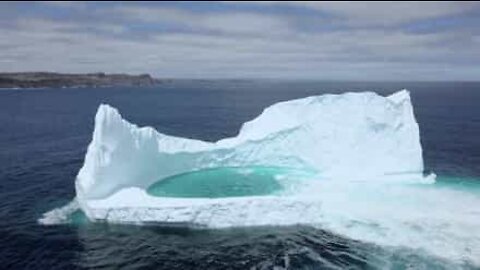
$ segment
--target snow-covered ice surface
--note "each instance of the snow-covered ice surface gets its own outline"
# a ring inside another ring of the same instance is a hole
[[[219,228],[245,226],[306,224],[326,229],[351,238],[388,246],[402,246],[421,249],[443,258],[480,264],[480,197],[478,193],[435,187],[435,175],[423,176],[424,170],[419,131],[408,91],[403,90],[385,98],[372,92],[316,96],[278,103],[266,108],[261,115],[243,125],[236,137],[223,139],[214,143],[163,135],[150,127],[139,128],[123,119],[117,110],[107,105],[101,105],[96,115],[93,138],[75,183],[77,196],[74,202],[62,209],[56,209],[45,214],[39,221],[45,224],[60,223],[66,220],[65,215],[74,211],[77,204],[91,221],[143,224],[152,223],[199,227]],[[153,196],[146,191],[152,185],[163,179],[191,172],[219,168],[248,168],[254,166],[277,167],[306,172],[300,181],[297,174],[275,175],[284,186],[283,192],[262,196],[223,197],[217,198],[172,198]]]

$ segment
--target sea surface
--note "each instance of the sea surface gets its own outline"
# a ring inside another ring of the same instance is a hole
[[[74,179],[81,165],[93,131],[93,121],[97,107],[102,103],[107,103],[119,109],[123,117],[140,126],[150,125],[165,134],[212,141],[236,135],[242,123],[255,117],[267,106],[280,101],[327,93],[340,93],[348,91],[374,91],[384,96],[405,88],[410,90],[417,120],[419,122],[426,172],[435,172],[439,177],[436,187],[475,192],[473,196],[479,196],[480,176],[480,83],[469,82],[339,82],[248,80],[211,81],[206,80],[169,81],[154,88],[9,89],[0,91],[0,269],[480,269],[480,266],[469,260],[479,247],[473,246],[464,260],[451,260],[446,256],[432,255],[427,249],[382,245],[352,239],[330,230],[308,226],[245,228],[207,230],[100,224],[92,224],[80,218],[70,224],[48,226],[40,225],[37,221],[45,212],[68,203],[74,196]],[[474,209],[480,206],[464,205]]]

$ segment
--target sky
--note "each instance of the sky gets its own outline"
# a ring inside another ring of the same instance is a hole
[[[0,72],[35,71],[46,71],[76,73],[93,72],[122,73],[148,73],[159,78],[255,78],[333,80],[382,80],[409,81],[480,80],[480,2],[289,2],[263,1],[251,2],[231,1],[209,2],[105,2],[42,1],[38,2],[0,2]]]

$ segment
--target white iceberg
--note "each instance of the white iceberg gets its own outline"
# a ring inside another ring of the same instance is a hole
[[[403,90],[385,98],[372,92],[317,96],[277,103],[267,108],[256,118],[244,124],[236,137],[224,139],[213,143],[164,135],[149,127],[140,128],[123,119],[117,110],[107,105],[101,105],[96,115],[93,139],[88,148],[84,164],[75,180],[76,200],[69,205],[46,213],[39,221],[44,224],[56,224],[68,221],[68,215],[80,208],[91,221],[144,224],[148,223],[215,228],[246,226],[308,224],[355,239],[387,246],[399,246],[421,249],[443,258],[480,265],[480,195],[473,193],[431,185],[435,180],[435,174],[425,177],[418,125],[415,119],[408,91]],[[160,195],[152,191],[160,185]],[[208,196],[208,192],[221,192],[213,196]],[[243,196],[230,196],[236,192]]]
[[[418,125],[415,120],[409,93],[405,90],[384,98],[372,92],[315,96],[275,104],[265,109],[261,115],[243,125],[236,137],[224,139],[213,143],[164,135],[149,127],[140,128],[123,119],[117,110],[107,105],[101,105],[96,115],[93,139],[88,148],[84,164],[76,179],[77,202],[90,220],[107,220],[111,222],[176,222],[214,227],[312,222],[319,217],[308,213],[313,207],[305,207],[303,204],[320,206],[309,201],[320,199],[302,193],[300,200],[294,193],[289,196],[262,196],[215,198],[168,198],[149,195],[145,190],[151,185],[166,178],[189,172],[215,168],[235,167],[246,168],[254,166],[275,167],[314,172],[317,180],[330,181],[374,180],[391,181],[400,174],[403,179],[422,179],[423,164]]]

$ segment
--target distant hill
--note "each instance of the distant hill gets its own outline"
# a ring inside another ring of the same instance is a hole
[[[123,86],[153,86],[161,83],[161,81],[152,77],[148,74],[135,75],[121,74],[90,73],[86,74],[68,74],[48,72],[20,72],[16,73],[0,73],[0,88],[38,88],[49,87],[53,88],[76,87],[100,87]]]

